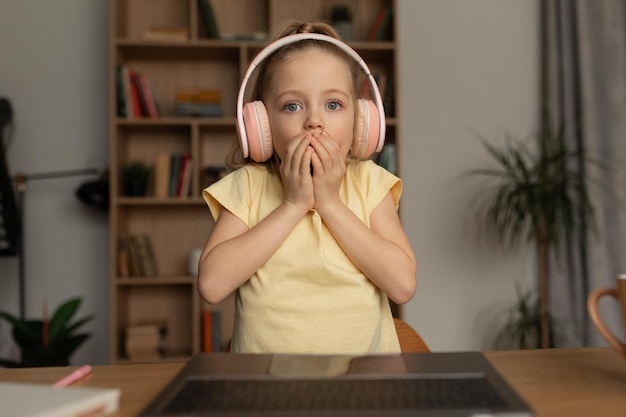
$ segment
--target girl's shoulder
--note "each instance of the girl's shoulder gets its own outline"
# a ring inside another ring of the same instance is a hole
[[[262,179],[270,175],[270,171],[266,166],[259,164],[250,163],[242,166],[228,173],[222,180],[226,179],[230,181],[237,180],[237,179],[246,178],[246,180]]]
[[[371,160],[367,160],[351,163],[347,167],[347,182],[348,186],[354,187],[367,195],[377,205],[387,193],[391,192],[393,198],[397,206],[399,202],[402,191],[402,183],[401,179],[373,161]]]
[[[364,179],[369,178],[395,178],[395,175],[391,173],[381,166],[372,160],[365,160],[349,163],[346,169],[353,174],[356,178],[360,178]]]

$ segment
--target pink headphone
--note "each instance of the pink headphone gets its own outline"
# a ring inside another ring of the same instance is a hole
[[[366,75],[374,96],[375,104],[369,99],[358,99],[359,116],[355,122],[356,127],[351,152],[356,158],[365,158],[376,152],[380,152],[384,144],[386,125],[382,100],[377,84],[370,70],[364,61],[354,50],[344,43],[329,36],[313,33],[302,33],[284,37],[267,46],[254,58],[245,75],[240,88],[237,101],[237,127],[242,151],[244,158],[248,156],[258,163],[269,159],[273,152],[272,138],[267,111],[262,101],[255,101],[243,104],[246,86],[253,72],[262,61],[279,49],[286,45],[308,39],[325,41],[337,46],[354,58],[364,71]]]

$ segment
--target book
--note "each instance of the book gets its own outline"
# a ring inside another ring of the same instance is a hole
[[[391,5],[389,5],[382,23],[377,31],[375,41],[383,41],[388,30],[391,25],[391,22],[393,13],[393,9]]]
[[[144,272],[142,268],[141,261],[141,257],[138,245],[135,236],[131,235],[126,238],[126,244],[129,262],[130,277],[140,277],[144,276]]]
[[[144,234],[134,236],[139,252],[142,276],[149,277],[154,277],[158,275],[156,263],[150,238]]]
[[[213,313],[213,328],[212,326],[213,334],[212,338],[213,346],[213,351],[218,352],[222,351],[221,342],[221,315],[220,311],[216,310]]]
[[[147,323],[126,326],[124,345],[125,349],[125,353],[130,359],[149,360],[160,358],[164,350],[164,344],[165,336],[167,332],[166,323],[159,321]]]
[[[171,157],[169,153],[165,152],[162,152],[157,155],[155,164],[154,187],[154,191],[155,197],[160,198],[167,198],[168,196],[169,181],[170,175],[170,161]]]
[[[131,85],[134,91],[137,98],[136,108],[135,109],[137,117],[146,117],[149,115],[149,111],[147,105],[145,94],[140,83],[140,74],[134,71],[130,71],[130,75]]]
[[[126,349],[128,353],[132,352],[147,351],[153,351],[158,352],[160,345],[160,337],[158,332],[153,334],[135,335],[127,335],[126,340]]]
[[[81,417],[85,416],[94,417],[108,416],[119,410],[121,390],[111,388],[71,387],[60,388],[42,384],[0,382],[0,404],[2,404],[2,415],[14,417]]]
[[[213,311],[206,310],[202,312],[202,352],[214,352],[213,333],[214,335],[213,326]]]
[[[172,154],[170,158],[170,176],[168,192],[168,197],[176,197],[177,195],[178,184],[178,180],[180,173],[181,164],[183,156],[180,154]]]
[[[133,104],[130,71],[128,67],[122,64],[120,68],[120,73],[121,87],[124,105],[124,117],[130,119],[134,118],[135,110],[134,112]]]
[[[181,198],[185,198],[189,196],[190,187],[191,179],[192,166],[192,162],[190,154],[184,155],[179,176],[179,182],[177,190],[177,197]]]
[[[220,39],[219,30],[215,18],[210,0],[198,0],[199,7],[201,16],[207,33],[207,37],[211,39]]]
[[[127,118],[127,106],[123,79],[124,75],[122,65],[116,65],[116,88],[117,110],[117,116],[123,118]]]
[[[222,351],[221,342],[221,313],[217,310],[206,310],[202,312],[202,352],[218,352]]]
[[[120,237],[118,240],[118,276],[124,278],[129,277],[130,275],[129,258],[127,244],[126,239]]]
[[[368,33],[367,40],[371,42],[375,41],[379,41],[383,40],[385,34],[390,25],[391,20],[392,16],[392,6],[389,4],[382,4],[380,7],[372,25]]]
[[[206,88],[184,87],[178,87],[176,91],[175,100],[177,102],[192,102],[215,103],[220,103],[222,99],[222,91],[219,89]]]
[[[212,117],[220,117],[224,114],[222,105],[221,103],[195,102],[175,102],[175,111],[176,115],[181,116],[189,116]]]
[[[139,73],[139,78],[140,88],[146,101],[147,111],[147,115],[152,119],[158,118],[159,114],[158,108],[155,100],[151,85],[147,78],[143,73]]]

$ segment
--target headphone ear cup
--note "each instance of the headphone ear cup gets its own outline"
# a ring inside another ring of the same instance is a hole
[[[357,117],[355,121],[355,134],[351,152],[353,156],[359,159],[364,159],[373,154],[377,147],[380,130],[380,121],[378,117],[378,111],[373,101],[366,99],[359,99]]]
[[[257,162],[262,162],[268,160],[273,153],[273,149],[272,138],[268,114],[263,102],[258,100],[244,104],[242,111],[242,116],[247,138],[250,158]]]

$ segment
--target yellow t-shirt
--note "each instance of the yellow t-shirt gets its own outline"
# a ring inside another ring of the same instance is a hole
[[[334,354],[398,353],[400,349],[387,297],[352,262],[334,239],[316,211],[311,210],[297,225],[273,256],[237,291],[234,329],[231,351],[242,353],[301,353]],[[204,190],[203,196],[216,220],[223,207],[252,228],[283,202],[283,187],[278,175],[272,175],[264,166],[248,165],[233,172]],[[369,227],[369,215],[390,191],[398,206],[402,187],[401,180],[370,160],[349,164],[340,191],[340,199]]]

